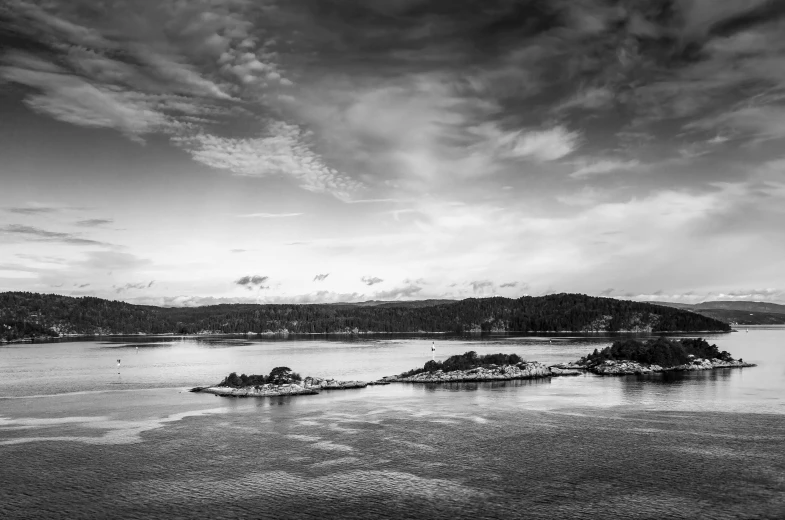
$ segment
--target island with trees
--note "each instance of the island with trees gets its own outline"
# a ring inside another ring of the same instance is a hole
[[[678,340],[660,337],[644,341],[628,339],[615,342],[610,346],[600,350],[595,349],[592,353],[578,360],[571,368],[582,368],[598,375],[617,375],[642,374],[654,372],[707,370],[721,368],[735,368],[756,366],[741,359],[736,360],[726,351],[720,352],[717,346],[701,338],[685,338]]]
[[[498,354],[479,355],[474,351],[452,356],[443,361],[430,360],[421,367],[371,382],[347,381],[309,377],[304,378],[287,367],[276,367],[267,375],[238,375],[233,372],[216,385],[193,388],[193,392],[204,392],[227,397],[257,397],[318,394],[322,390],[361,388],[371,385],[385,385],[393,383],[417,383],[430,384],[472,382],[485,382],[572,376],[590,373],[602,376],[613,375],[637,375],[671,371],[686,372],[714,369],[752,367],[757,365],[732,358],[730,354],[701,338],[687,338],[676,340],[660,337],[646,341],[630,339],[615,342],[610,346],[593,352],[574,363],[548,365],[534,361],[526,361],[516,354]]]
[[[339,381],[332,379],[309,377],[303,378],[288,367],[275,367],[266,375],[251,375],[231,373],[218,384],[210,386],[192,388],[191,392],[203,392],[226,397],[262,397],[292,395],[309,395],[318,394],[320,390],[341,390],[366,387],[370,383],[358,381]]]

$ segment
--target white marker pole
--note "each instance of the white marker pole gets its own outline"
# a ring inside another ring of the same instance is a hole
[[[432,355],[432,361],[435,361],[435,342],[432,342],[432,349],[431,347]]]

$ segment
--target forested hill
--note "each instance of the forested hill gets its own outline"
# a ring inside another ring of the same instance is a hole
[[[728,331],[730,326],[717,320],[679,309],[628,301],[573,294],[557,294],[539,297],[470,299],[425,307],[414,307],[410,305],[353,306],[277,304],[230,304],[189,308],[165,308],[142,306],[90,297],[75,298],[57,295],[20,292],[0,293],[0,334],[7,340],[42,334],[153,334],[168,333],[183,334],[206,333],[266,333],[426,332],[509,331],[629,331],[652,332],[679,331]]]

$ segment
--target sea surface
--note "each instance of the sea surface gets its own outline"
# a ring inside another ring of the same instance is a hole
[[[284,364],[303,375],[368,380],[422,366],[430,358],[433,341],[438,360],[473,349],[480,354],[504,352],[547,363],[571,361],[610,344],[615,337],[600,335],[505,336],[391,336],[336,339],[318,336],[271,340],[236,337],[143,337],[2,346],[0,350],[0,518],[589,518],[593,519],[704,518],[785,518],[785,327],[752,327],[735,333],[703,336],[738,358],[759,364],[753,368],[617,377],[583,376],[497,383],[430,385],[399,384],[292,397],[236,399],[187,392],[190,387],[218,382],[230,372],[261,374]]]

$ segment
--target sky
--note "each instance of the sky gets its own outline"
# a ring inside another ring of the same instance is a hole
[[[785,302],[785,4],[780,0],[481,0],[4,0],[0,5],[0,289],[108,298],[143,304],[185,306],[235,302],[292,303],[538,295],[567,292],[649,301],[747,300]]]

